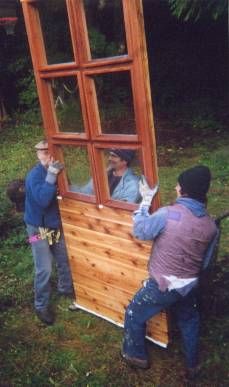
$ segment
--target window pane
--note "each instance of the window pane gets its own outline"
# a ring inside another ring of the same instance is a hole
[[[67,11],[65,1],[61,0],[40,0],[37,4],[38,9],[41,23],[41,27],[43,32],[43,36],[46,52],[47,60],[48,64],[53,64],[70,62],[74,61],[71,39],[68,20]]]
[[[127,70],[122,72],[116,72],[95,76],[94,79],[98,103],[100,115],[101,127],[102,133],[109,134],[135,134],[136,132],[135,117],[133,103],[130,74]]]
[[[66,174],[67,174],[68,183],[68,187],[69,191],[73,192],[82,193],[88,195],[94,195],[94,186],[93,181],[91,177],[90,167],[87,149],[88,148],[84,147],[62,146]]]
[[[114,200],[118,200],[127,202],[132,203],[138,203],[141,198],[139,192],[139,180],[142,173],[141,163],[139,157],[138,151],[127,149],[115,149],[113,148],[109,150],[103,151],[103,155],[107,169],[107,186],[109,190],[109,196]]]
[[[83,123],[79,91],[76,77],[63,77],[61,78],[56,78],[52,79],[51,84],[52,89],[53,93],[54,103],[58,123],[59,131],[66,132],[73,132],[80,133],[84,131],[84,127]]]
[[[122,0],[84,0],[85,12],[89,37],[89,40],[92,58],[103,58],[123,55],[127,53],[125,35],[123,15],[122,4]]]

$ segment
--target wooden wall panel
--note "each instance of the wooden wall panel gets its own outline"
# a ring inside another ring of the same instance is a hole
[[[143,242],[136,239],[132,236],[132,215],[128,211],[113,209],[106,207],[99,208],[95,205],[65,198],[59,201],[62,220],[76,295],[76,301],[79,306],[106,319],[111,320],[118,325],[123,325],[125,309],[136,291],[140,288],[142,281],[148,277],[147,265],[151,247],[151,242]],[[147,336],[165,347],[168,343],[168,326],[166,313],[162,312],[149,321],[147,328]]]

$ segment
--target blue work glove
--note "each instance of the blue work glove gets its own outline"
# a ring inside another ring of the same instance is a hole
[[[62,163],[57,160],[50,163],[47,171],[46,182],[50,183],[51,184],[55,184],[57,179],[57,175],[63,170],[64,166]]]
[[[158,184],[154,187],[151,189],[148,184],[144,176],[143,174],[139,182],[139,191],[142,197],[142,201],[140,203],[140,208],[144,206],[146,206],[150,207],[152,201],[157,192],[158,192],[159,186]]]

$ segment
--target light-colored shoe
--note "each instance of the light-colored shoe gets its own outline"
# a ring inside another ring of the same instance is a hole
[[[74,311],[78,311],[79,309],[74,301],[73,303],[69,305],[68,310],[73,312]]]

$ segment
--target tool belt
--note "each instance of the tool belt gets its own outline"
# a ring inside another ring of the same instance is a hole
[[[60,236],[61,234],[59,229],[54,229],[39,227],[39,233],[35,235],[30,236],[29,239],[29,243],[32,244],[37,242],[37,241],[46,239],[47,240],[49,245],[52,245],[59,242]]]

